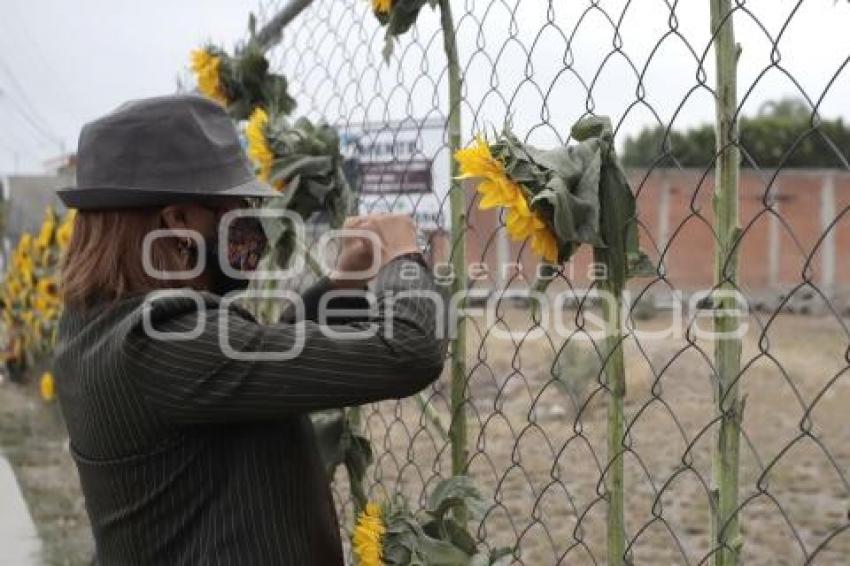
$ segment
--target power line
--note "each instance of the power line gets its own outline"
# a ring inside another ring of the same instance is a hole
[[[9,102],[9,107],[19,115],[30,129],[32,133],[36,134],[42,142],[46,142],[54,146],[62,148],[62,144],[61,140],[48,131],[39,126],[15,100],[11,98],[5,93],[0,90],[0,101],[5,100]]]
[[[20,53],[34,66],[40,66],[46,75],[52,77],[57,77],[56,68],[46,56],[40,44],[38,35],[32,34],[25,18],[20,12],[14,2],[9,5],[9,12],[5,22],[0,22],[5,27],[7,34],[12,33],[18,35],[31,49],[21,49]],[[66,88],[57,96],[52,97],[60,103],[57,108],[65,114],[70,116],[66,105],[69,101],[68,94],[74,94]],[[16,18],[12,25],[5,25],[10,23],[10,18]],[[50,90],[55,94],[54,89]]]
[[[7,76],[13,87],[17,90],[19,95],[23,100],[32,116],[40,122],[43,128],[49,131],[51,129],[47,124],[47,122],[39,113],[29,99],[24,88],[18,80],[8,64],[0,56],[0,68]]]
[[[11,104],[4,106],[0,106],[0,112],[8,116],[7,121],[14,121],[14,127],[10,126],[5,127],[2,134],[5,138],[16,144],[34,149],[43,149],[49,142],[45,140],[44,135],[34,130],[32,126],[24,121],[17,108],[13,108]],[[53,145],[52,140],[49,145]]]
[[[23,104],[19,104],[15,99],[11,97],[9,92],[0,89],[0,99],[4,99],[8,100],[26,122],[46,140],[64,150],[64,145],[60,137],[54,133],[53,129],[49,126],[47,122],[36,109],[28,97],[25,91],[15,76],[11,69],[1,57],[0,59],[0,68],[7,77],[9,81],[16,91]]]

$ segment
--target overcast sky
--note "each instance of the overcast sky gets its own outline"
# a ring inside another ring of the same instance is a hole
[[[3,0],[0,4],[0,171],[39,170],[44,159],[74,148],[80,125],[129,99],[174,92],[178,75],[185,74],[189,51],[208,40],[229,46],[245,36],[248,14],[259,7],[256,0],[100,0]],[[588,94],[573,75],[562,72],[566,40],[552,27],[546,28],[548,1],[523,0],[512,32],[510,9],[518,1],[457,0],[456,10],[468,5],[472,14],[461,18],[460,50],[467,70],[467,95],[471,102],[464,110],[468,131],[486,124],[498,126],[509,114],[520,129],[533,131],[541,116],[542,92],[548,92],[549,129],[563,131],[584,110]],[[744,13],[737,18],[738,38],[745,46],[741,62],[741,96],[770,63],[770,36],[777,37],[790,13],[796,10],[780,41],[782,64],[811,96],[816,99],[850,53],[850,8],[845,1],[834,5],[832,0],[750,0],[746,5],[766,27],[763,31]],[[305,61],[303,44],[314,40],[323,49],[334,41],[348,51],[365,37],[376,37],[367,53],[375,61],[380,61],[380,38],[365,0],[317,0],[318,8],[304,17],[304,23],[321,24],[302,36],[290,35],[288,52],[276,51],[274,63],[291,77],[300,112],[327,111],[329,98],[348,96],[343,84],[332,90],[304,72],[314,64],[333,65],[333,60]],[[662,121],[670,121],[695,83],[696,63],[680,39],[670,36],[652,57],[644,78],[646,100]],[[616,54],[603,68],[592,93],[597,112],[610,114],[628,134],[657,119],[645,106],[627,110],[634,103],[637,78],[624,59]],[[640,71],[668,29],[670,12],[663,0],[633,0],[623,19],[621,35],[624,49]],[[372,84],[387,97],[383,109],[337,112],[351,118],[373,119],[427,110],[435,92],[442,97],[445,89],[417,81],[413,95],[395,100],[396,69],[372,70],[381,76],[380,84],[367,81],[369,68],[346,76],[361,86]],[[613,32],[602,16],[596,12],[589,14],[572,40],[572,68],[588,83],[611,50]],[[679,0],[677,10],[679,28],[700,56],[708,43],[707,0]],[[799,94],[793,82],[774,69],[761,80],[744,108],[753,113],[764,100]],[[840,75],[823,102],[823,117],[850,116],[850,66]],[[714,106],[707,92],[698,89],[683,105],[675,124],[682,127],[711,120]],[[551,18],[568,36],[589,2],[582,0],[554,0]],[[347,32],[327,43],[321,26],[364,17],[365,36]],[[527,48],[540,36],[531,57],[534,85],[525,80],[527,52],[508,37],[513,33]],[[623,8],[624,0],[601,0],[601,4],[616,21]],[[512,96],[508,103],[491,92],[493,61],[497,61],[498,91]],[[423,38],[439,23],[427,9],[421,21]],[[438,70],[442,55],[440,43],[435,41],[427,56]],[[421,71],[408,61],[407,81],[410,86]],[[272,13],[277,2],[269,0],[264,10]],[[478,22],[484,22],[484,34],[477,36]],[[356,9],[340,9],[353,1]],[[543,127],[539,141],[547,138]]]
[[[174,92],[178,75],[187,67],[190,50],[210,39],[228,45],[246,34],[248,14],[259,5],[255,0],[151,0],[142,2],[131,0],[2,0],[0,6],[0,171],[12,170],[17,155],[19,170],[40,169],[42,159],[58,154],[60,142],[70,151],[75,147],[80,125],[129,99]],[[21,112],[32,112],[32,107],[45,124],[35,119],[38,129],[27,123]],[[47,135],[60,138],[51,142]]]

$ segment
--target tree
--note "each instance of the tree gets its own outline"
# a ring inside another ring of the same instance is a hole
[[[740,122],[741,158],[743,167],[775,168],[779,167],[802,168],[845,168],[850,157],[850,129],[840,117],[833,120],[821,120],[804,101],[792,97],[764,103],[754,117],[742,117]],[[714,126],[706,124],[683,131],[669,130],[662,126],[643,129],[637,136],[626,138],[623,154],[624,165],[631,167],[710,167],[715,157]]]

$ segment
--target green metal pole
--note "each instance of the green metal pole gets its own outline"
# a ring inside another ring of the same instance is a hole
[[[607,441],[608,469],[605,478],[605,487],[608,500],[607,525],[607,556],[609,566],[619,566],[624,564],[625,556],[624,489],[624,468],[623,445],[625,423],[624,412],[624,401],[626,386],[622,339],[622,290],[613,285],[604,284],[600,287],[608,293],[603,302],[603,314],[606,324],[606,356],[605,372],[609,395],[607,410]]]
[[[718,386],[715,390],[717,409],[720,420],[713,457],[713,500],[712,528],[713,564],[717,566],[733,566],[739,563],[741,544],[738,511],[740,433],[743,408],[737,383],[741,359],[741,340],[736,337],[740,322],[734,311],[737,302],[732,294],[737,283],[737,241],[740,235],[738,201],[738,188],[740,157],[738,146],[738,126],[735,120],[737,108],[737,64],[739,49],[735,42],[731,0],[711,0],[711,30],[714,37],[716,66],[716,144],[717,154],[714,205],[716,239],[715,270],[715,286],[722,294],[713,300],[715,337],[714,344],[714,358],[718,376]]]
[[[270,19],[266,25],[257,32],[255,39],[264,51],[269,50],[280,41],[283,29],[301,13],[306,8],[312,3],[312,0],[290,0],[285,6]]]
[[[450,202],[451,216],[453,281],[451,286],[452,296],[466,292],[467,286],[465,248],[466,202],[462,184],[457,178],[461,172],[453,154],[461,148],[461,77],[456,38],[450,0],[440,0],[441,23],[448,68],[449,105],[448,128],[449,153],[451,177]],[[465,407],[466,355],[466,321],[464,317],[456,317],[457,323],[451,343],[451,404],[452,416],[449,434],[451,439],[452,473],[458,475],[465,473],[467,458],[467,431]],[[457,308],[463,308],[464,301],[460,301]]]

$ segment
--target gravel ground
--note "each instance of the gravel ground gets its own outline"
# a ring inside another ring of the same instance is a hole
[[[528,339],[512,342],[487,333],[480,320],[470,333],[469,428],[470,468],[489,504],[489,513],[475,526],[479,539],[492,546],[515,546],[518,565],[605,564],[605,502],[598,487],[605,464],[605,393],[596,382],[594,354],[581,345],[565,365],[565,388],[551,380],[553,353],[562,343]],[[846,480],[850,471],[850,383],[847,354],[850,338],[835,319],[782,315],[774,320],[762,340],[755,324],[745,339],[741,388],[747,399],[741,455],[741,515],[745,565],[846,564],[850,549],[850,492]],[[698,564],[706,560],[709,549],[711,454],[714,432],[709,342],[681,337],[627,343],[629,451],[626,457],[626,527],[635,564]],[[14,468],[44,544],[45,564],[89,564],[92,544],[77,479],[56,405],[46,405],[38,399],[34,385],[24,387],[0,384],[0,445]],[[417,506],[440,477],[450,475],[449,447],[424,420],[417,403],[409,400],[365,408],[363,415],[376,455],[367,486],[372,499],[380,500],[399,487]],[[446,375],[431,393],[434,406],[447,417],[448,383]],[[506,323],[514,330],[528,326],[528,313],[516,311],[505,314]],[[344,477],[335,484],[342,516],[350,518]],[[639,324],[648,331],[660,329],[669,321],[659,317]]]
[[[67,438],[58,408],[55,403],[47,405],[39,399],[34,383],[23,386],[5,382],[0,385],[0,447],[11,464],[42,540],[43,562],[50,565],[86,565],[91,563],[93,544],[75,467],[67,448]]]
[[[594,356],[579,355],[566,365],[567,388],[551,382],[552,353],[563,344],[543,340],[507,341],[484,333],[487,326],[478,320],[470,340],[469,421],[470,468],[491,508],[478,526],[478,538],[493,546],[514,546],[518,565],[605,564],[606,504],[599,485],[606,462],[606,394],[595,381]],[[845,564],[850,553],[850,491],[846,482],[850,469],[850,379],[846,355],[850,339],[836,319],[780,315],[770,325],[763,341],[755,319],[744,342],[742,388],[746,400],[741,451],[741,513],[744,564],[752,565]],[[697,340],[694,346],[682,337],[628,343],[626,350],[628,385],[626,408],[630,448],[626,457],[626,525],[634,564],[697,564],[709,561],[711,457],[715,431],[709,341]],[[438,478],[450,474],[450,450],[429,425],[425,425],[418,405],[408,400],[366,409],[365,418],[378,463],[370,471],[368,486],[372,499],[383,500],[399,486],[414,503],[420,503]],[[446,373],[433,393],[432,403],[447,416],[448,379]],[[505,319],[514,330],[529,326],[527,312],[507,313]],[[658,318],[640,323],[639,328],[658,331],[670,320]],[[580,402],[577,407],[568,391]]]

